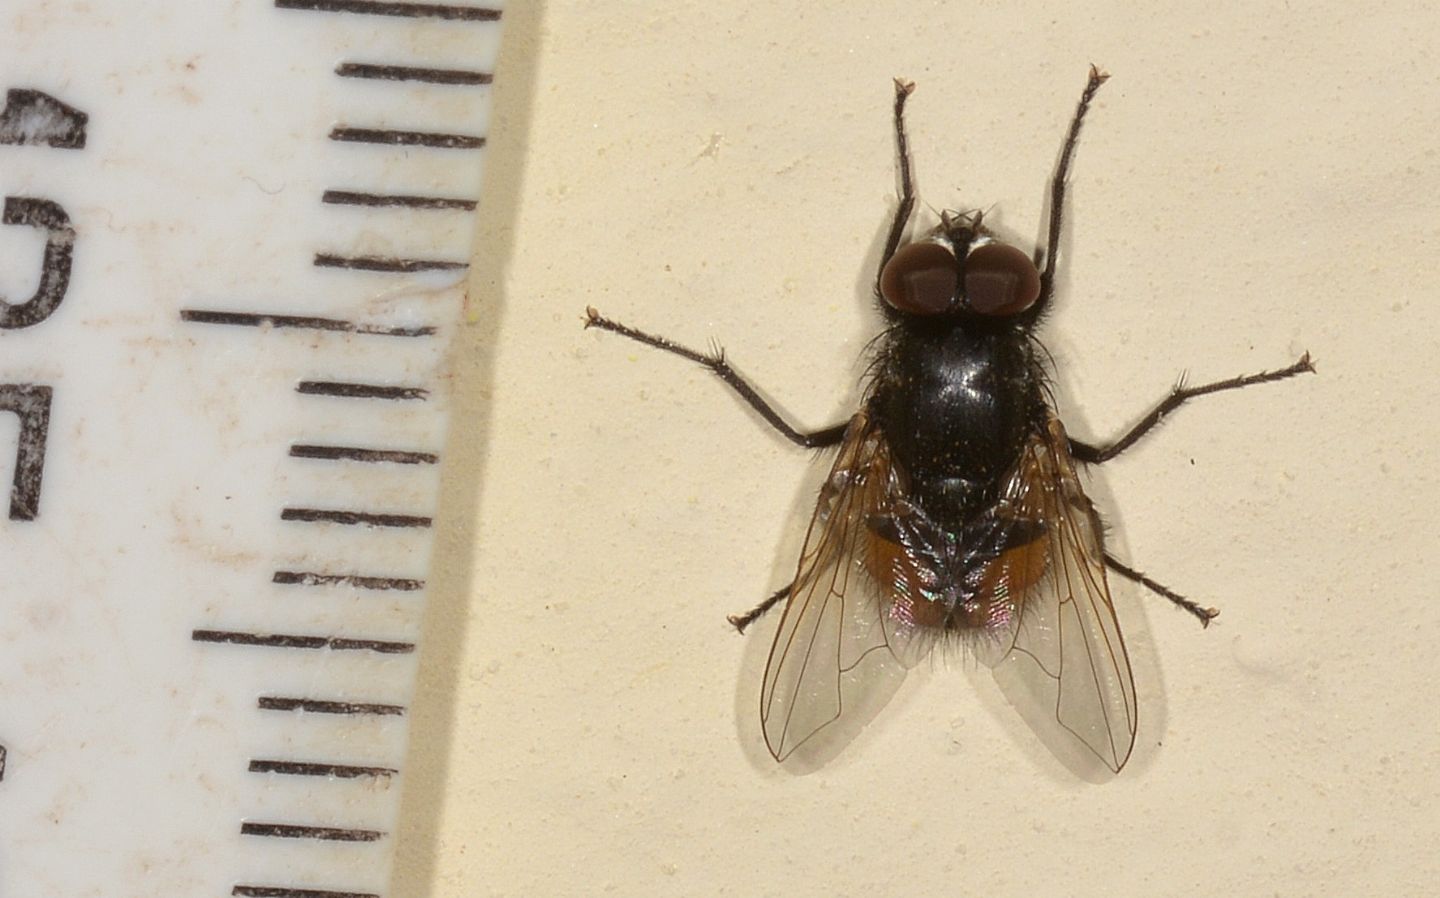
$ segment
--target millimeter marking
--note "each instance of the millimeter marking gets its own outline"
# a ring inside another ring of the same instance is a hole
[[[468,21],[498,21],[501,17],[501,11],[497,9],[444,4],[388,2],[382,0],[275,0],[276,7],[280,9],[340,13],[345,13]]]
[[[331,841],[362,842],[373,842],[385,837],[386,833],[374,830],[319,826],[260,822],[246,822],[241,825],[241,834],[266,837],[287,838],[304,838]]]
[[[316,381],[307,380],[298,382],[296,389],[297,393],[345,398],[379,399],[400,401],[405,400],[426,401],[430,391],[422,387],[408,386],[396,386],[328,381]]]
[[[395,337],[423,337],[436,335],[438,329],[432,326],[401,327],[374,325],[323,317],[197,309],[181,309],[181,320],[197,323],[236,326],[309,329]]]
[[[322,203],[334,205],[347,205],[377,207],[401,207],[417,209],[474,211],[477,206],[477,201],[463,198],[434,197],[400,194],[380,194],[355,191],[333,190],[326,190],[322,196]]]
[[[313,262],[314,266],[386,273],[413,273],[429,271],[463,270],[468,268],[468,263],[454,261],[373,256],[343,256],[327,253],[316,253]]]
[[[390,590],[407,591],[416,591],[424,588],[424,581],[417,579],[365,576],[296,571],[276,571],[271,578],[273,583],[287,585],[318,586],[330,586],[334,585],[349,586],[359,589],[382,591]]]
[[[279,696],[260,696],[257,700],[257,709],[292,712],[297,711],[312,713],[346,715],[404,716],[405,712],[404,706],[392,704],[355,702],[313,699]]]
[[[456,149],[471,150],[483,148],[486,144],[486,136],[396,129],[383,129],[339,126],[330,131],[330,139],[335,141],[398,146],[415,146],[438,149]]]
[[[378,766],[366,766],[329,763],[284,761],[272,759],[251,759],[247,769],[253,773],[272,773],[286,775],[334,777],[345,779],[390,776],[398,774],[398,769]]]
[[[407,654],[414,651],[415,645],[410,642],[285,634],[271,634],[205,629],[194,629],[192,633],[192,640],[199,642],[218,643],[258,647],[316,650],[320,649],[370,651],[385,654]]]
[[[281,520],[311,523],[332,523],[351,526],[388,527],[406,528],[410,527],[427,528],[431,526],[432,518],[425,516],[389,513],[362,512],[326,509],[286,507],[281,514]]]
[[[334,72],[341,77],[397,81],[413,81],[437,84],[468,86],[490,85],[494,81],[492,73],[472,70],[427,68],[411,66],[358,63],[340,63]]]
[[[377,893],[303,888],[264,886],[243,884],[233,887],[231,894],[237,898],[382,898]]]
[[[436,464],[439,459],[437,454],[424,452],[404,450],[385,450],[338,446],[326,446],[310,444],[294,444],[289,453],[291,457],[324,460],[368,462],[369,463],[422,464]]]

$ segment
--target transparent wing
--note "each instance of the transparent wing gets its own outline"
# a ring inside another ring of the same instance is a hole
[[[769,656],[761,694],[761,721],[768,748],[776,760],[783,760],[840,716],[843,707],[877,697],[884,674],[871,669],[893,660],[880,619],[882,606],[874,581],[863,565],[870,537],[867,521],[887,505],[898,489],[883,436],[863,411],[852,418],[837,457],[822,490],[807,535],[788,602]]]
[[[1097,760],[1113,773],[1119,771],[1129,758],[1136,734],[1137,708],[1131,668],[1106,581],[1101,528],[1094,508],[1080,487],[1061,422],[1052,418],[1045,434],[1033,440],[1007,488],[1006,501],[1011,502],[1018,515],[1045,523],[1046,535],[1025,551],[1044,551],[1044,573],[1019,593],[1018,614],[1001,644],[994,674],[1008,698],[1062,760],[1089,766]]]

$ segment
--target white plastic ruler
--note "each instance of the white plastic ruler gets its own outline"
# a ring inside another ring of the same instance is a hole
[[[3,0],[0,12],[0,483],[14,486],[0,506],[0,898],[111,896],[346,898],[387,895],[445,426],[447,337],[459,323],[480,187],[501,12],[486,0],[428,3],[369,0]]]

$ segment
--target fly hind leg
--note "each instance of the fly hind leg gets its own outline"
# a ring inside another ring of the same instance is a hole
[[[1107,552],[1104,559],[1107,566],[1124,577],[1142,585],[1186,611],[1197,617],[1203,627],[1207,627],[1212,619],[1219,615],[1219,609],[1212,607],[1204,607],[1167,587],[1143,573],[1127,566]]]
[[[792,585],[786,585],[750,610],[742,614],[727,616],[727,620],[742,635],[747,627],[766,613],[777,604],[789,597],[792,590]]]
[[[1071,439],[1070,446],[1072,457],[1079,461],[1098,464],[1116,457],[1161,423],[1164,417],[1191,399],[1203,395],[1286,379],[1304,373],[1313,373],[1316,369],[1307,351],[1297,362],[1283,369],[1227,379],[1189,388],[1181,382],[1138,423],[1118,439],[1102,448]],[[1220,613],[1218,609],[1201,606],[1143,573],[1127,566],[1106,552],[1105,563],[1115,572],[1147,588],[1195,616],[1205,626]]]

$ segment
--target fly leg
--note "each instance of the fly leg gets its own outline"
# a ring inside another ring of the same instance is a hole
[[[1297,362],[1283,369],[1227,379],[1193,387],[1187,387],[1182,379],[1161,402],[1156,405],[1144,418],[1121,437],[1108,445],[1100,447],[1070,439],[1071,457],[1081,462],[1099,464],[1114,458],[1129,448],[1143,436],[1161,423],[1165,417],[1189,400],[1200,396],[1289,378],[1304,373],[1314,373],[1316,369],[1307,351]]]
[[[842,440],[847,424],[843,423],[811,433],[801,433],[781,417],[725,360],[723,350],[717,348],[709,353],[701,353],[664,338],[646,333],[603,317],[592,307],[587,307],[585,328],[598,327],[701,364],[712,371],[733,389],[768,423],[790,441],[807,448],[823,448],[836,445]],[[915,203],[915,195],[903,115],[906,101],[915,88],[914,83],[895,78],[894,126],[900,165],[901,197],[888,236],[880,267],[880,272],[896,251]],[[772,597],[769,604],[762,606],[768,609],[778,598]],[[880,278],[877,273],[877,295]]]
[[[1098,464],[1114,458],[1136,443],[1140,438],[1160,424],[1166,415],[1174,411],[1190,399],[1200,396],[1284,379],[1316,370],[1307,351],[1298,361],[1287,368],[1228,379],[1194,387],[1186,387],[1182,381],[1138,423],[1117,440],[1102,448],[1071,439],[1070,449],[1073,459],[1084,462]],[[1149,589],[1197,617],[1204,627],[1219,613],[1218,609],[1201,606],[1144,574],[1127,566],[1106,552],[1105,563],[1115,572]]]
[[[735,629],[742,635],[747,627],[766,613],[777,604],[789,596],[793,585],[786,585],[750,610],[740,615],[730,615],[726,618]]]
[[[700,364],[716,374],[777,431],[795,444],[808,448],[824,448],[840,444],[849,422],[808,433],[800,432],[782,418],[724,359],[723,350],[701,353],[664,338],[646,333],[603,317],[592,307],[587,307],[585,328],[597,327]],[[789,595],[792,586],[787,585],[744,614],[727,616],[729,621],[741,634],[752,623]]]
[[[728,385],[773,428],[790,441],[806,448],[823,448],[840,444],[849,422],[808,433],[801,433],[785,420],[725,360],[723,350],[717,348],[710,353],[701,353],[664,338],[646,333],[603,317],[592,307],[587,307],[585,328],[597,327],[700,364],[713,372]],[[915,194],[903,114],[906,101],[915,88],[915,84],[897,78],[894,82],[895,96],[893,111],[894,125],[900,168],[900,200],[889,232],[879,268],[880,273],[897,250],[915,203]],[[752,623],[789,596],[792,586],[786,585],[746,613],[726,617],[741,634]],[[876,289],[878,294],[880,277],[877,273]]]
[[[1172,590],[1145,574],[1129,567],[1107,552],[1104,559],[1107,566],[1121,575],[1144,586],[1197,617],[1203,627],[1207,627],[1212,619],[1219,615],[1219,609],[1212,607],[1204,607]]]
[[[901,196],[888,236],[877,275],[876,288],[878,297],[880,277],[885,267],[897,250],[905,227],[913,210],[915,199],[907,137],[904,126],[903,113],[906,101],[915,88],[914,83],[895,78],[894,125],[900,168]]]
[[[603,317],[594,307],[587,307],[585,327],[606,330],[697,363],[709,369],[728,385],[772,427],[790,441],[805,448],[823,448],[837,445],[843,438],[848,422],[807,433],[800,432],[791,425],[743,378],[726,362],[723,350],[717,347],[711,353],[702,353],[661,337],[646,333]]]
[[[1035,262],[1039,265],[1043,259],[1043,268],[1041,272],[1041,291],[1034,305],[1032,314],[1038,316],[1045,307],[1053,292],[1055,271],[1058,258],[1067,178],[1084,117],[1095,94],[1109,76],[1092,65],[1089,71],[1087,83],[1083,91],[1070,125],[1060,158],[1050,184],[1050,199],[1047,243],[1044,251],[1037,251]]]

